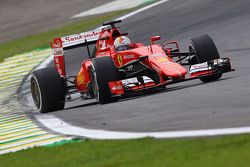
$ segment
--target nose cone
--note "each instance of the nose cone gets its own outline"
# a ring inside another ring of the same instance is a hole
[[[162,65],[162,73],[167,76],[173,78],[177,79],[185,77],[186,73],[187,75],[187,70],[179,64],[178,64],[174,62],[167,62],[163,64]]]

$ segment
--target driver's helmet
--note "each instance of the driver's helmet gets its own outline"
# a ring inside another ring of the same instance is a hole
[[[114,42],[114,47],[116,51],[121,51],[126,50],[130,48],[131,42],[129,38],[125,36],[119,36],[121,37],[117,37]]]

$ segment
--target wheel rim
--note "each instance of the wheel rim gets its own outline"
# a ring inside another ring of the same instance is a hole
[[[91,82],[93,93],[97,101],[98,100],[99,102],[99,87],[98,86],[96,73],[94,68],[92,65],[91,74]]]
[[[189,48],[189,52],[192,53],[193,53],[193,54],[196,58],[199,64],[200,62],[199,57],[196,51],[194,46],[193,45],[192,43]]]
[[[32,97],[34,102],[38,109],[40,109],[41,103],[41,94],[39,86],[35,79],[33,81],[32,79],[31,86]]]

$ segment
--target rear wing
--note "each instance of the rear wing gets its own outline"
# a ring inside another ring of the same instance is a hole
[[[95,44],[97,41],[103,28],[103,26],[92,31],[83,32],[79,34],[69,35],[70,36],[61,37],[62,45],[64,49],[70,49],[76,47],[92,44]]]
[[[54,38],[54,40],[50,43],[51,45],[52,51],[52,55],[54,58],[54,60],[55,66],[57,70],[61,77],[66,78],[66,73],[64,55],[64,50],[71,49],[87,45],[87,49],[89,44],[95,44],[99,38],[100,34],[104,27],[100,27],[92,31],[83,32],[83,33],[66,36],[59,38]],[[89,48],[88,51],[89,53]]]

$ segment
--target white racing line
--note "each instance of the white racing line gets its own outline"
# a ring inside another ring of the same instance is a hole
[[[137,6],[145,2],[149,1],[151,0],[119,0],[115,0],[108,3],[97,7],[86,11],[84,11],[78,14],[71,17],[72,19],[77,18],[93,15],[105,13],[120,10],[129,9]]]
[[[87,138],[100,139],[130,139],[147,137],[162,138],[174,138],[195,137],[209,136],[224,135],[239,134],[246,133],[250,133],[250,127],[229,128],[217,129],[192,130],[179,131],[159,132],[123,132],[115,131],[99,130],[89,129],[73,126],[52,115],[47,114],[45,115],[44,114],[36,116],[36,119],[48,128],[56,132],[57,132],[69,135],[87,137]]]
[[[79,136],[96,139],[124,139],[141,138],[145,137],[164,138],[170,138],[193,137],[210,136],[223,135],[230,135],[235,134],[250,133],[250,127],[238,127],[232,128],[214,129],[192,130],[177,131],[155,132],[130,132],[110,131],[104,130],[88,129],[71,125],[56,117],[50,114],[41,114],[34,117],[46,127],[53,131],[68,135]],[[166,2],[170,0],[162,0],[157,2],[130,13],[119,18],[118,19],[124,20],[136,14],[144,11]],[[44,67],[51,62],[52,58],[50,56],[50,61],[49,59],[38,68]]]

